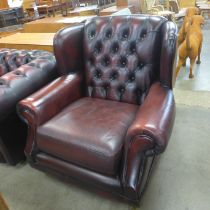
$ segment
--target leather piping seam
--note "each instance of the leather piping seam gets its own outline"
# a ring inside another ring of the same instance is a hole
[[[126,150],[125,159],[125,167],[123,171],[123,182],[125,185],[127,181],[126,178],[127,180],[126,176],[127,170],[127,165],[128,165],[127,163],[128,159],[127,157],[129,148],[130,150],[131,144],[135,141],[133,140],[137,137],[144,138],[146,137],[146,141],[147,140],[151,142],[153,142],[153,137],[152,139],[149,135],[143,134],[138,134],[140,135],[136,135],[131,138],[130,137],[128,149]],[[143,152],[145,152],[144,150]]]

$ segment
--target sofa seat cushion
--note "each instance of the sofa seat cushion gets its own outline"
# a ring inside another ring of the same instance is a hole
[[[115,175],[119,168],[126,132],[134,118],[138,107],[137,105],[113,101],[93,98],[85,97],[71,104],[50,120],[38,128],[37,133],[37,147],[41,150],[47,153],[72,163],[100,173],[111,175]]]

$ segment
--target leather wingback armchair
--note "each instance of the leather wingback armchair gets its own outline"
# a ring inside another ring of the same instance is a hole
[[[31,165],[36,168],[61,174],[118,194],[133,202],[138,202],[146,185],[155,157],[164,151],[170,138],[175,116],[175,104],[172,90],[176,53],[177,30],[175,24],[162,17],[140,15],[140,16],[99,17],[89,20],[84,24],[63,29],[58,32],[54,40],[54,51],[59,70],[63,72],[63,76],[19,103],[18,112],[21,117],[28,125],[29,130],[25,152]]]
[[[0,49],[0,162],[6,162],[13,165],[24,159],[25,159],[24,150],[25,145],[26,141],[26,136],[27,128],[25,124],[19,118],[16,113],[16,105],[19,101],[28,96],[42,87],[51,81],[54,80],[57,74],[56,65],[55,59],[53,54],[45,51],[35,50],[24,50],[4,49]]]

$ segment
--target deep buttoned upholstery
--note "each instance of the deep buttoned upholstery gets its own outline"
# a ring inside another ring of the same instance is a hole
[[[128,17],[123,17],[120,22],[117,18],[112,20],[112,18],[96,19],[93,21],[87,23],[84,30],[84,45],[86,61],[85,62],[87,87],[89,96],[137,104],[141,104],[144,100],[149,88],[154,80],[157,80],[158,70],[154,68],[158,65],[158,61],[155,55],[158,53],[159,45],[159,32],[162,25],[161,21],[157,23],[158,19],[155,21],[148,18],[142,19],[135,19]]]
[[[175,106],[172,89],[176,52],[176,44],[177,30],[175,24],[161,17],[141,15],[141,16],[98,17],[88,20],[83,24],[66,28],[58,32],[54,40],[54,49],[57,65],[62,76],[44,88],[19,103],[18,108],[19,114],[28,125],[28,138],[25,152],[31,165],[42,170],[52,171],[101,188],[120,195],[130,201],[137,203],[141,197],[149,177],[156,156],[165,150],[169,140],[175,116]]]
[[[2,48],[4,49],[0,49],[0,76],[1,76],[7,73],[15,70],[19,67],[30,62],[31,61],[39,57],[39,59],[44,58],[46,59],[48,57],[49,59],[51,55],[52,54],[46,51],[36,50],[22,50],[10,49]]]
[[[6,162],[11,164],[15,164],[24,159],[24,146],[25,146],[27,130],[26,127],[19,118],[16,113],[16,104],[22,99],[31,94],[42,87],[55,78],[57,74],[56,70],[56,66],[55,59],[53,54],[45,51],[35,50],[26,50],[4,49],[0,49],[0,151],[1,155],[0,162]]]

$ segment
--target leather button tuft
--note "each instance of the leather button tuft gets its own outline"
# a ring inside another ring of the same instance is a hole
[[[106,34],[105,32],[105,37],[108,39],[110,39],[112,35],[112,29],[107,29]]]
[[[133,74],[132,73],[129,77],[129,82],[133,82],[135,79],[135,75]]]
[[[125,87],[121,85],[120,85],[118,89],[118,90],[121,94],[125,92]]]
[[[121,67],[125,67],[127,63],[127,61],[126,57],[122,56],[120,59],[120,65]]]
[[[97,41],[95,45],[94,52],[96,54],[97,54],[101,53],[102,49],[102,42],[101,41]]]
[[[123,38],[127,38],[128,36],[129,35],[125,34],[124,33]]]
[[[95,78],[97,78],[97,79],[101,78],[102,74],[100,70],[98,69],[96,69],[95,74]]]
[[[110,85],[107,83],[105,83],[103,87],[104,87],[105,91],[106,90],[108,89]]]
[[[110,80],[114,80],[117,79],[118,74],[116,73],[118,72],[113,72],[112,74],[111,72],[110,79]]]
[[[142,69],[144,66],[145,65],[141,62],[139,62],[137,67],[138,69]]]
[[[136,43],[134,42],[133,41],[130,45],[129,50],[131,54],[135,53],[136,51]]]
[[[129,35],[129,29],[127,28],[128,29],[124,29],[122,33],[122,40],[127,40]]]
[[[116,41],[115,44],[114,42],[111,48],[111,52],[113,53],[117,53],[119,50],[119,45]]]
[[[110,59],[108,55],[105,55],[102,61],[102,65],[105,66],[109,66],[110,64]]]

